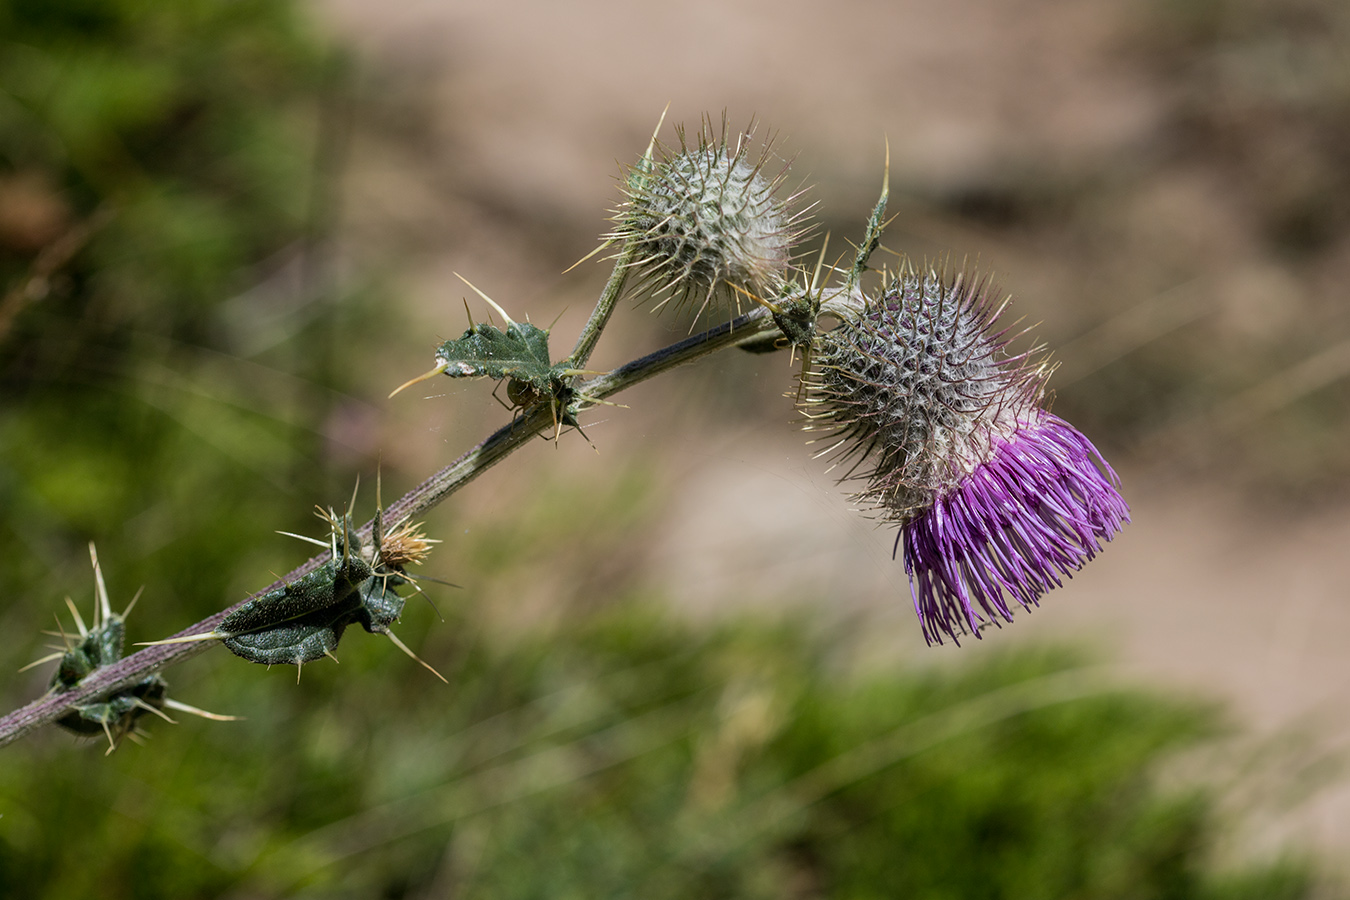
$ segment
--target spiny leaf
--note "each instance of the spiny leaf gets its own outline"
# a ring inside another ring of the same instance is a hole
[[[392,634],[389,627],[399,619],[406,604],[395,589],[412,583],[402,566],[422,560],[434,542],[424,537],[416,523],[397,522],[391,532],[384,534],[382,512],[377,506],[372,545],[365,547],[352,528],[350,511],[344,516],[320,508],[319,515],[329,524],[330,559],[303,576],[248,601],[222,620],[213,631],[151,643],[168,644],[218,640],[237,656],[262,665],[302,665],[333,654],[348,625],[359,624],[368,632],[386,635],[423,666],[427,666]],[[323,541],[296,536],[323,545]]]
[[[359,583],[370,576],[373,570],[360,558],[352,556],[344,560],[330,560],[303,577],[254,599],[224,619],[216,630],[221,636],[234,637],[262,631],[297,621],[306,621],[311,614],[333,609],[352,611],[359,605]]]
[[[336,649],[345,629],[359,609],[359,592],[352,592],[344,602],[249,632],[222,636],[222,643],[235,654],[251,662],[267,665],[283,664],[302,665],[329,655]]]
[[[409,583],[408,579],[391,569],[385,574],[375,574],[360,584],[361,606],[354,616],[354,620],[371,633],[387,634],[391,625],[400,619],[405,605],[405,599],[399,596],[394,589]]]
[[[510,322],[504,331],[492,325],[480,324],[469,329],[459,339],[443,342],[435,357],[445,374],[451,377],[488,377],[499,380],[505,378],[527,383],[542,391],[546,390],[553,373],[548,343],[548,332],[531,324]]]

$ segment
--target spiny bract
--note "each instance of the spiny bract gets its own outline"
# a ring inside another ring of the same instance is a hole
[[[989,455],[992,438],[1015,430],[1017,420],[1039,401],[1047,370],[1028,361],[1027,355],[1006,356],[1002,336],[988,334],[998,311],[987,302],[988,282],[962,274],[947,278],[931,268],[922,274],[909,267],[892,280],[877,299],[863,299],[841,327],[818,336],[814,370],[809,378],[808,427],[837,429],[841,456],[854,462],[847,474],[855,475],[864,458],[870,460],[867,487],[856,495],[860,501],[885,511],[886,517],[902,523],[931,506],[937,495],[949,489]]]

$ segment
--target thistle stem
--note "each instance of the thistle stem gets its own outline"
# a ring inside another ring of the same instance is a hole
[[[72,689],[63,693],[46,695],[0,719],[0,746],[7,745],[33,730],[63,716],[72,706],[119,690],[173,664],[187,660],[204,651],[213,641],[148,646],[113,664],[95,670]],[[542,432],[555,426],[554,414],[547,404],[540,404],[533,411],[496,431],[454,462],[429,477],[389,507],[383,514],[384,522],[394,522],[422,515]],[[750,339],[773,333],[778,330],[767,310],[760,308],[722,325],[676,343],[578,385],[578,412],[605,398],[673,368]],[[284,577],[244,600],[175,634],[173,638],[210,632],[229,614],[261,595],[303,577],[323,564],[329,556],[321,553]],[[622,256],[616,268],[617,285],[612,289],[615,300],[622,286]],[[361,540],[369,540],[374,520],[357,530]],[[604,295],[591,319],[593,324],[605,303]],[[594,334],[596,340],[604,324],[601,320]],[[593,349],[594,338],[586,346]]]
[[[630,236],[625,242],[616,259],[610,276],[567,361],[568,368],[584,369],[621,296],[632,264],[642,248],[642,241]],[[652,160],[656,145],[656,132],[630,178],[634,180],[634,189],[640,189],[651,175],[654,167]],[[657,127],[658,132],[665,115],[664,111]]]
[[[631,264],[640,248],[639,241],[628,239],[616,259],[614,267],[598,301],[580,335],[572,353],[567,359],[567,368],[578,369],[584,368],[612,314],[624,287]]]

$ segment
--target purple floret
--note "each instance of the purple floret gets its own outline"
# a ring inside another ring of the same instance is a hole
[[[958,643],[960,634],[980,635],[981,626],[1012,618],[1005,595],[1027,608],[1091,558],[1129,519],[1128,507],[1115,488],[1120,481],[1091,442],[1064,420],[1039,410],[1006,439],[994,441],[993,456],[936,499],[933,506],[903,526],[904,561],[927,643],[942,643],[944,633]]]

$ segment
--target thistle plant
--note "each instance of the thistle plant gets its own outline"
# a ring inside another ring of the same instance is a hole
[[[587,412],[630,386],[721,349],[800,349],[806,366],[799,398],[809,428],[835,432],[833,450],[847,465],[843,477],[865,482],[854,497],[898,531],[924,636],[930,643],[973,633],[1012,616],[1010,600],[1027,607],[1095,554],[1129,518],[1114,475],[1087,438],[1041,407],[1049,368],[1029,354],[1009,354],[989,285],[978,277],[904,264],[893,276],[868,268],[885,224],[886,188],[868,219],[851,267],[826,266],[824,249],[809,273],[797,260],[797,248],[809,227],[796,195],[780,197],[788,173],[765,143],[756,153],[750,131],[716,135],[708,122],[693,143],[678,130],[679,151],[650,144],[623,184],[624,200],[600,250],[613,250],[611,274],[570,354],[555,360],[549,331],[511,317],[503,305],[469,285],[506,323],[477,322],[435,350],[433,368],[393,391],[439,375],[488,380],[504,387],[512,405],[510,421],[390,506],[359,527],[348,512],[320,511],[327,529],[320,554],[238,604],[122,658],[121,619],[102,609],[98,627],[64,650],[49,694],[0,720],[0,745],[44,723],[94,720],[113,747],[141,713],[166,707],[159,671],[219,643],[250,663],[302,665],[335,654],[350,624],[389,637],[415,659],[390,630],[405,611],[398,589],[416,585],[406,566],[422,561],[432,544],[412,522],[538,435],[557,442],[584,425]],[[609,320],[625,297],[634,305],[689,306],[724,319],[707,330],[601,374],[586,367]]]

